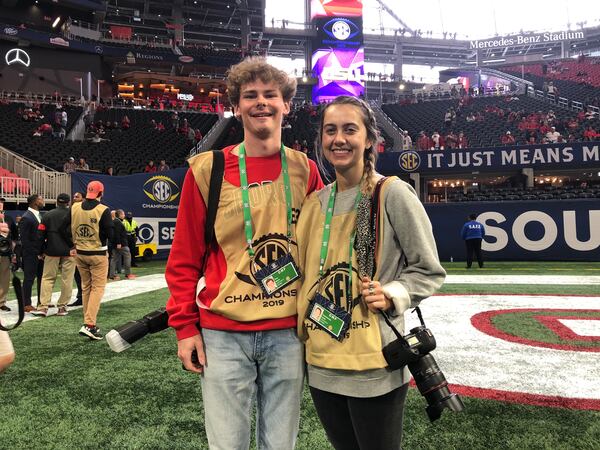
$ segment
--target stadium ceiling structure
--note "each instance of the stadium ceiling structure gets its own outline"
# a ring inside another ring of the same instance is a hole
[[[100,29],[105,37],[110,35],[111,26],[131,26],[134,37],[145,41],[160,40],[167,42],[171,39],[187,45],[209,46],[219,49],[249,48],[275,56],[306,60],[312,52],[312,41],[317,32],[308,25],[303,29],[283,28],[265,20],[265,0],[175,0],[171,2],[156,0],[62,0],[58,3],[52,0],[37,0],[41,4],[51,5],[55,9],[64,8],[74,21],[91,22]],[[477,50],[472,49],[472,41],[453,39],[454,33],[448,33],[445,39],[423,37],[419,30],[415,30],[391,7],[389,0],[377,0],[383,12],[393,18],[399,27],[394,34],[374,34],[366,29],[364,34],[365,58],[367,62],[401,65],[410,64],[453,67],[472,65],[476,63]],[[600,49],[600,27],[586,29],[585,39],[570,42],[567,48],[561,48],[561,44],[535,43],[510,46],[499,50],[491,48],[479,51],[479,64],[502,58],[520,58],[523,62],[545,58],[557,58]],[[309,24],[309,18],[292,19]]]

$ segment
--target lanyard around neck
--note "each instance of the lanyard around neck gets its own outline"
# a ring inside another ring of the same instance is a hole
[[[253,232],[250,206],[248,189],[249,189],[247,173],[246,156],[245,144],[242,142],[238,148],[239,156],[238,161],[240,176],[240,183],[242,191],[242,202],[244,222],[245,237],[248,245],[248,253],[252,258],[255,254],[252,246]],[[288,166],[284,145],[281,143],[280,155],[281,153],[281,163],[286,202],[287,216],[287,229],[288,251],[290,251],[290,244],[292,233],[292,197]]]
[[[337,186],[337,182],[334,182],[330,193],[325,218],[323,233],[319,267],[319,283],[324,275],[323,271],[328,252],[329,241],[330,237],[331,225],[334,209]],[[356,229],[354,229],[350,237],[349,248],[348,252],[349,256],[348,277],[349,279],[348,292],[351,299],[352,294],[352,259],[353,249],[356,233]],[[362,195],[359,186],[354,205],[354,209],[355,211],[362,197]]]

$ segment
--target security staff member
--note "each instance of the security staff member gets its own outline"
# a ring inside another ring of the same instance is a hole
[[[130,250],[131,258],[131,267],[137,267],[136,261],[135,259],[137,255],[136,243],[139,230],[137,222],[133,219],[132,212],[128,212],[125,216],[125,220],[122,222],[125,228],[127,234],[127,238],[128,246]]]
[[[477,215],[472,213],[469,217],[469,221],[465,223],[462,229],[461,234],[462,239],[465,240],[467,255],[467,268],[471,268],[473,259],[473,254],[475,254],[480,268],[483,268],[483,259],[481,249],[482,241],[485,235],[485,228],[480,222],[476,221]]]
[[[98,181],[92,181],[87,185],[86,198],[82,203],[74,203],[71,208],[70,223],[77,265],[81,276],[83,293],[83,304],[84,324],[79,331],[80,335],[88,337],[93,340],[101,340],[103,336],[96,324],[97,316],[107,281],[106,277],[108,268],[107,241],[111,237],[113,225],[108,207],[100,203],[104,190],[103,184]]]

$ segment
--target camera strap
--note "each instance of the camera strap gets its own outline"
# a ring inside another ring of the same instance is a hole
[[[206,266],[209,253],[215,237],[215,232],[214,228],[223,179],[224,173],[224,152],[217,150],[213,150],[213,162],[209,187],[209,192],[204,234],[205,246],[205,252],[203,257],[202,270],[204,273]]]
[[[9,331],[14,329],[20,325],[24,318],[24,303],[22,291],[22,286],[21,281],[16,275],[13,270],[13,277],[12,282],[13,286],[17,300],[18,306],[18,318],[17,322],[13,325],[9,327],[5,327],[0,322],[0,330],[5,331]]]
[[[374,248],[372,252],[374,261],[373,266],[373,273],[369,275],[373,278],[377,270],[377,259],[376,261],[377,250],[379,243],[379,222],[378,220],[380,212],[380,194],[382,186],[387,179],[387,177],[383,177],[378,180],[374,190],[370,221],[370,229],[375,235],[373,242],[374,242]],[[391,329],[394,334],[397,338],[406,343],[406,340],[392,323],[387,313],[382,310],[380,312],[386,323]],[[418,306],[413,309],[413,313],[416,311],[420,321],[423,326],[425,325],[420,308]],[[404,256],[402,259],[402,263],[406,262]]]

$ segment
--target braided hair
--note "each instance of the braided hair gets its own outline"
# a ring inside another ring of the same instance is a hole
[[[322,135],[325,113],[329,107],[336,105],[349,105],[354,106],[360,111],[367,134],[367,139],[371,142],[371,146],[365,149],[364,156],[364,170],[360,188],[363,194],[371,195],[376,184],[376,176],[377,147],[380,141],[380,135],[374,113],[366,101],[358,98],[349,96],[338,96],[331,102],[324,105],[321,110],[319,128],[318,126],[315,149],[317,147],[316,158],[317,164],[323,174],[327,174],[327,170],[324,163],[323,149],[321,144],[322,140]]]

